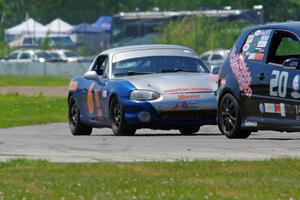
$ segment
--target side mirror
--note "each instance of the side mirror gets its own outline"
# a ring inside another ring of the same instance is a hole
[[[95,72],[97,71],[90,71],[86,72],[83,76],[85,78],[89,80],[100,82],[100,79],[97,73]]]
[[[298,70],[300,70],[300,59],[298,58],[290,58],[288,59],[283,62],[283,66],[288,67],[294,68]]]
[[[211,66],[211,74],[219,74],[220,68],[220,66]]]

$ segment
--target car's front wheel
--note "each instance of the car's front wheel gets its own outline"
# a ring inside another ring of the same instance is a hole
[[[75,98],[73,97],[71,97],[69,101],[69,110],[68,115],[69,121],[69,125],[71,132],[74,136],[81,135],[91,135],[92,131],[92,127],[88,126],[84,124],[80,121],[80,113],[78,104]]]
[[[229,138],[247,138],[251,133],[250,131],[241,129],[241,123],[240,108],[238,103],[234,96],[230,94],[225,94],[227,95],[224,95],[219,106],[218,113],[218,125],[221,132]]]
[[[125,120],[123,107],[116,96],[112,99],[110,107],[110,114],[112,130],[115,135],[120,136],[131,136],[135,135],[136,129],[127,125],[126,121]]]
[[[183,135],[191,135],[196,133],[199,132],[200,128],[200,126],[190,126],[192,127],[188,127],[179,129],[180,133]]]

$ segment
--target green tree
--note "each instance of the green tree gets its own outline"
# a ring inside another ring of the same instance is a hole
[[[166,28],[160,30],[161,33],[156,37],[156,42],[163,44],[175,44],[182,45],[190,47],[194,49],[199,53],[212,49],[219,48],[231,48],[234,42],[244,28],[251,26],[250,24],[246,24],[242,21],[234,22],[227,21],[226,23],[223,21],[219,21],[211,18],[201,17],[186,17],[179,21],[175,21],[168,24]]]

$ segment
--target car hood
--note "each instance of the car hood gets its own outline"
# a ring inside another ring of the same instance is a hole
[[[217,90],[217,83],[218,77],[217,75],[213,75],[209,73],[194,73],[179,72],[175,73],[152,74],[148,75],[139,75],[122,77],[118,77],[118,79],[122,79],[128,81],[136,87],[136,89],[141,89],[150,90],[158,92],[162,94],[170,94],[185,93],[208,92],[213,92]]]

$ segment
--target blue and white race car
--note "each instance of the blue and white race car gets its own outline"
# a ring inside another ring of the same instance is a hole
[[[72,79],[69,86],[68,102],[69,110],[69,126],[73,135],[90,135],[94,127],[100,128],[107,127],[111,127],[115,135],[134,135],[137,129],[141,128],[164,129],[179,129],[182,134],[191,134],[199,131],[201,125],[216,124],[216,113],[217,103],[216,94],[218,77],[210,73],[194,51],[186,47],[171,45],[140,45],[138,46],[132,46],[116,48],[104,51],[100,55],[96,57],[88,71],[83,76],[79,76]]]

